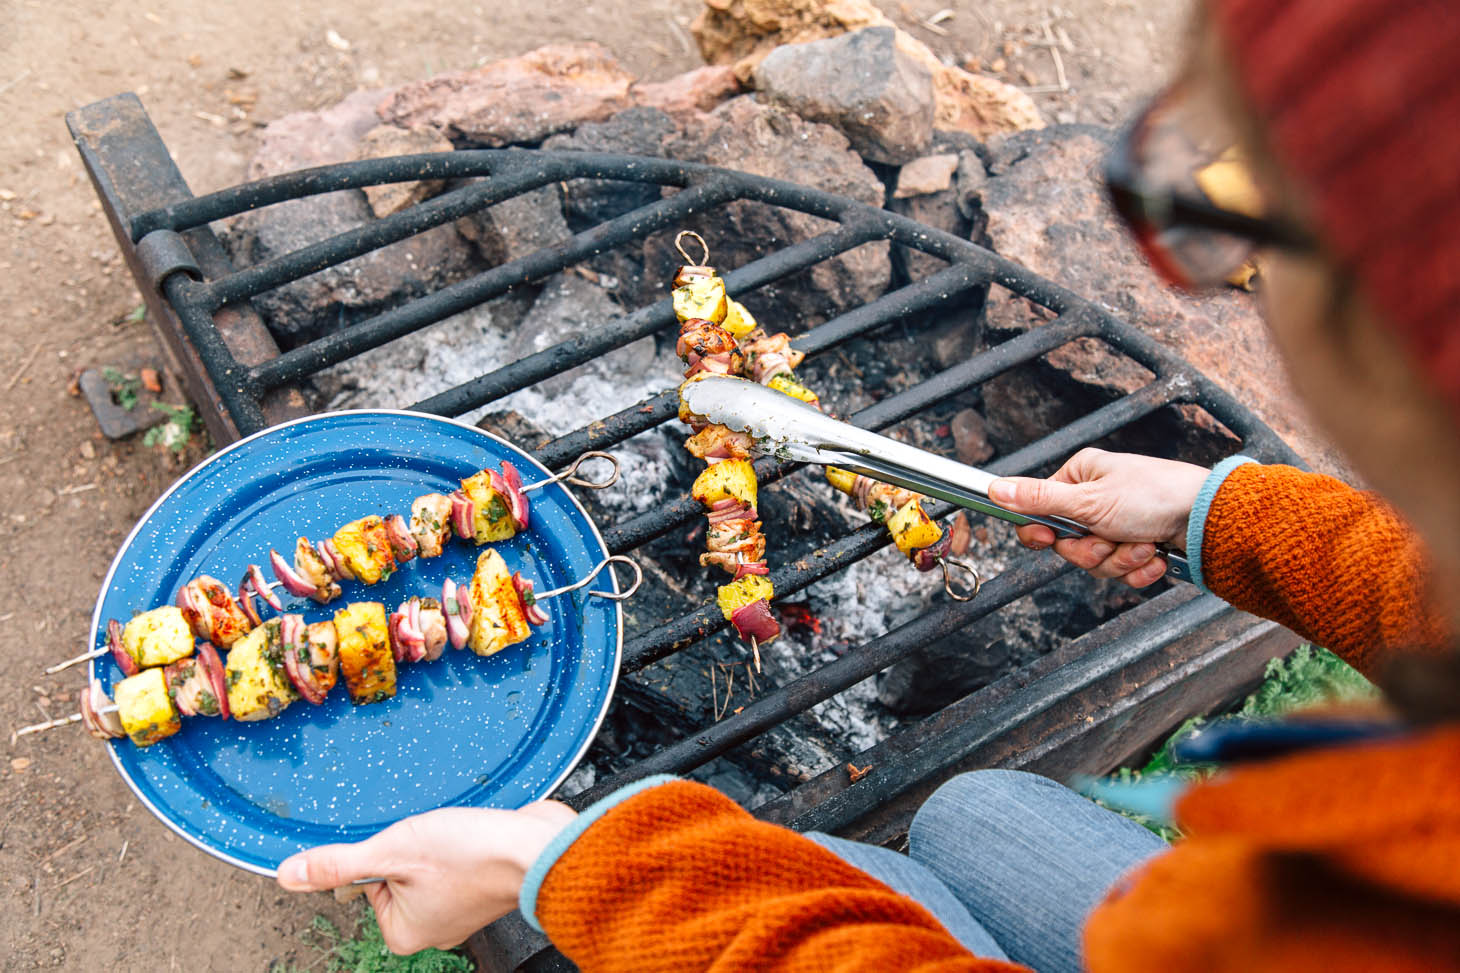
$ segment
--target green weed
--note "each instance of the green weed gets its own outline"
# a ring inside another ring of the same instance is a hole
[[[142,383],[139,377],[125,374],[113,367],[108,366],[102,369],[102,376],[108,384],[114,402],[124,410],[131,411],[137,404]]]
[[[144,435],[143,444],[148,447],[163,446],[180,455],[186,449],[194,430],[201,428],[200,420],[194,410],[188,405],[176,406],[154,400],[151,407],[166,414],[168,420],[148,429]]]
[[[334,924],[322,915],[317,915],[302,937],[321,956],[303,968],[291,967],[289,973],[322,969],[330,973],[470,973],[474,968],[472,961],[458,952],[429,949],[406,956],[396,956],[386,947],[373,910],[364,905],[360,910],[358,923],[352,937],[346,938]]]

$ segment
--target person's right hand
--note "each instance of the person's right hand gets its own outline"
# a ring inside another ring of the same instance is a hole
[[[1085,447],[1050,478],[1004,477],[990,485],[989,498],[1016,512],[1070,518],[1090,528],[1091,536],[1056,540],[1053,530],[1041,525],[1027,525],[1016,530],[1022,544],[1033,549],[1053,548],[1060,556],[1100,578],[1119,578],[1140,589],[1165,575],[1166,561],[1156,555],[1155,545],[1162,544],[1184,551],[1187,523],[1196,498],[1209,470],[1192,464]]]

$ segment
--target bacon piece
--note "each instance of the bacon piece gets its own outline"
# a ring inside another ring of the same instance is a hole
[[[749,459],[754,440],[747,433],[733,430],[719,424],[711,424],[685,441],[685,447],[692,455],[710,462],[726,459]]]
[[[792,371],[804,360],[805,354],[790,347],[790,337],[783,332],[772,336],[761,337],[747,342],[741,347],[746,357],[745,373],[753,380],[765,385],[777,375]]]

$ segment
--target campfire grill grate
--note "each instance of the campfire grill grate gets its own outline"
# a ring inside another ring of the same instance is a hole
[[[988,465],[1001,475],[1034,471],[1171,404],[1199,405],[1241,439],[1244,451],[1266,461],[1298,462],[1291,450],[1241,404],[1174,353],[1104,309],[978,245],[886,211],[793,184],[686,162],[586,153],[486,150],[363,161],[292,173],[194,198],[135,97],[118,96],[72,113],[67,119],[109,218],[157,323],[217,441],[225,442],[302,411],[292,383],[504,293],[733,201],[748,200],[823,217],[831,229],[724,273],[729,293],[740,296],[869,242],[884,240],[946,260],[949,267],[797,335],[792,343],[810,356],[994,284],[1054,313],[1056,318],[851,415],[857,425],[881,430],[1078,338],[1096,338],[1152,372],[1149,384]],[[1183,717],[1210,708],[1252,682],[1266,659],[1292,646],[1292,637],[1182,585],[1148,600],[1032,665],[899,732],[851,761],[872,769],[853,783],[842,768],[800,784],[756,813],[792,825],[886,840],[904,829],[915,800],[954,769],[983,764],[1101,772]],[[281,354],[246,303],[266,291],[539,187],[577,179],[617,180],[677,188],[678,192],[544,248]],[[1071,569],[1048,554],[1027,553],[987,584],[972,603],[944,603],[761,697],[572,799],[579,807],[623,783],[654,773],[691,771],[893,664],[912,650],[1038,590]],[[397,181],[481,177],[479,182],[247,269],[233,270],[207,225],[259,207],[312,195]],[[411,409],[455,417],[675,324],[668,297],[412,405]],[[540,446],[536,458],[559,470],[584,450],[609,448],[674,417],[677,397],[670,390]],[[772,572],[779,600],[888,545],[886,531],[869,523]],[[727,627],[712,605],[626,638],[623,669],[637,671]],[[603,530],[613,553],[629,552],[700,517],[699,505],[684,495]],[[498,966],[544,966],[556,961],[520,920],[505,920],[475,942],[479,954]],[[762,484],[782,478],[798,467],[764,458],[755,464]],[[938,503],[929,513],[941,519],[954,508]]]

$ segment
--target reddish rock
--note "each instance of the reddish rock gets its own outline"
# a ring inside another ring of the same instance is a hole
[[[721,103],[741,93],[742,87],[732,68],[724,65],[709,65],[685,73],[663,82],[635,83],[630,90],[630,97],[635,105],[657,109],[671,115],[711,111]]]
[[[899,171],[893,199],[901,199],[932,194],[950,189],[953,184],[953,178],[959,164],[959,154],[950,152],[921,157],[903,165]]]
[[[680,135],[667,141],[664,153],[673,158],[708,163],[754,174],[801,183],[880,207],[885,187],[850,148],[846,138],[830,126],[809,122],[777,107],[758,103],[751,95],[728,101],[714,112],[688,122]],[[755,314],[767,313],[764,323],[771,329],[793,326],[786,313],[820,321],[839,311],[868,302],[884,293],[891,276],[887,242],[868,243],[755,292],[746,303]],[[832,224],[817,217],[759,203],[739,201],[687,220],[682,228],[697,230],[709,242],[712,264],[730,270],[830,229]],[[673,246],[674,231],[651,235],[644,246],[645,299],[662,296],[662,287],[681,260]]]
[[[1252,297],[1233,289],[1203,297],[1187,296],[1162,283],[1141,256],[1109,206],[1100,187],[1099,167],[1112,137],[1107,130],[1085,126],[1060,126],[992,142],[990,177],[980,192],[990,244],[997,252],[1103,306],[1173,349],[1248,405],[1297,450],[1312,459],[1324,455],[1325,448],[1303,418]],[[1094,339],[1082,339],[1044,357],[1044,366],[1016,370],[984,385],[985,409],[993,439],[1001,447],[1019,445],[1113,397],[1134,391],[1152,379],[1149,371]],[[987,306],[987,328],[1007,336],[1045,323],[1051,314],[996,287]],[[1071,379],[1089,395],[1082,405],[1077,394],[1058,401],[1045,383]],[[1186,407],[1186,413],[1210,433],[1214,444],[1228,435],[1204,413]]]
[[[995,450],[988,440],[986,424],[983,416],[973,409],[963,409],[954,416],[950,424],[950,430],[954,440],[956,455],[959,462],[976,467],[993,457]]]
[[[355,158],[362,140],[368,132],[380,125],[380,118],[374,109],[385,92],[374,90],[353,93],[335,106],[319,111],[294,113],[271,122],[260,133],[258,147],[248,166],[248,178],[258,179],[303,168],[349,161]]]
[[[1031,97],[1020,89],[992,77],[971,73],[959,67],[944,64],[925,44],[902,31],[898,31],[898,46],[901,51],[923,63],[932,74],[935,108],[935,127],[940,130],[964,132],[982,140],[996,134],[1042,128],[1045,123]]]
[[[570,129],[583,122],[603,120],[629,104],[629,88],[634,80],[605,48],[595,43],[551,44],[516,58],[494,62],[472,70],[449,73],[403,86],[381,101],[378,110],[383,120],[404,128],[431,126],[453,137],[488,146],[538,142],[553,133]]]
[[[806,120],[828,123],[847,136],[853,148],[866,159],[896,166],[909,162],[926,151],[932,140],[934,112],[931,72],[923,63],[898,48],[893,27],[873,27],[836,37],[784,46],[769,53],[753,71],[754,86],[768,100],[783,105]]]
[[[380,125],[365,133],[357,147],[356,158],[362,159],[379,158],[411,154],[453,151],[452,143],[437,130],[430,128],[405,129],[390,125]],[[369,186],[363,189],[374,215],[382,218],[439,194],[445,183],[439,180],[429,181],[416,181]]]
[[[765,56],[781,45],[808,42],[874,26],[885,26],[891,23],[870,0],[706,0],[706,6],[690,27],[707,64],[732,65],[741,82],[748,82],[755,68]]]

